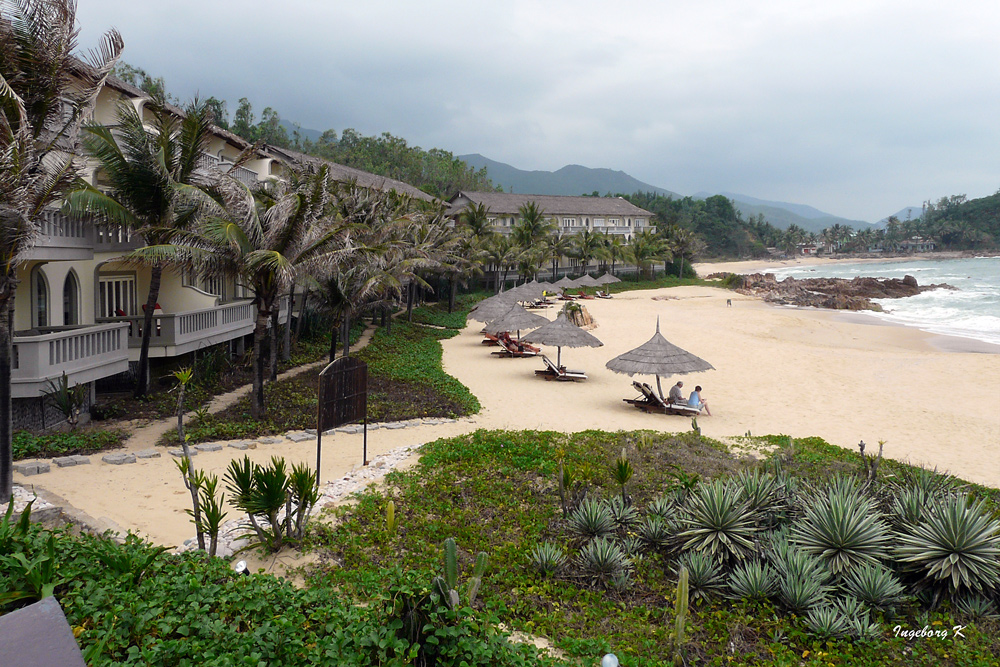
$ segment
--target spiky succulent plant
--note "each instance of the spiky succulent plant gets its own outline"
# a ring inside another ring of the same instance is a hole
[[[776,571],[769,565],[758,560],[749,560],[737,565],[730,574],[728,584],[732,596],[738,599],[764,600],[769,598],[776,592],[778,580]]]
[[[829,486],[814,493],[806,504],[803,516],[796,520],[791,529],[790,540],[804,551],[822,560],[833,574],[839,574],[863,563],[874,563],[888,557],[891,535],[874,502],[863,494],[859,487],[841,478],[835,479]]]
[[[683,549],[700,551],[719,559],[742,558],[755,550],[754,540],[757,535],[756,514],[750,510],[738,486],[730,480],[717,479],[700,485],[692,491],[685,505],[681,520],[683,530],[679,536],[683,543]]]
[[[599,537],[586,543],[581,550],[577,559],[580,569],[595,581],[606,584],[611,582],[614,578],[631,569],[631,564],[626,554],[615,542]]]
[[[608,501],[607,506],[617,528],[622,530],[626,530],[631,527],[639,523],[641,517],[638,511],[632,506],[628,504],[620,497],[614,496]]]
[[[576,509],[570,512],[567,518],[570,531],[578,536],[586,538],[597,538],[610,536],[616,530],[616,524],[608,506],[604,501],[592,498],[585,498]]]
[[[893,609],[900,604],[905,594],[905,589],[894,573],[877,563],[864,563],[845,572],[843,578],[844,589],[853,596],[871,607],[888,611]]]
[[[722,575],[722,566],[712,555],[691,551],[682,555],[678,562],[678,571],[681,566],[688,568],[688,577],[689,593],[692,601],[705,600],[714,595],[724,592],[724,581]]]
[[[921,522],[899,536],[895,554],[907,570],[923,577],[921,587],[945,587],[954,593],[964,590],[977,592],[1000,588],[1000,521],[995,519],[985,503],[962,494],[944,497],[939,503],[930,508]]]
[[[638,536],[650,547],[656,549],[666,548],[670,545],[675,527],[674,525],[658,515],[652,514],[648,514],[638,527]]]
[[[543,577],[551,576],[564,566],[566,559],[561,546],[552,542],[543,542],[536,545],[529,555],[529,562],[532,568],[541,573]]]

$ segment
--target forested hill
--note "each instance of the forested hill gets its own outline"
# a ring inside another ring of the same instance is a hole
[[[592,194],[649,192],[679,198],[680,194],[639,181],[625,172],[602,168],[590,168],[577,165],[567,165],[556,171],[522,170],[505,163],[492,160],[478,153],[458,156],[471,167],[478,170],[485,170],[491,181],[505,191],[524,194],[582,196]]]
[[[927,203],[917,231],[924,235],[939,239],[944,247],[963,249],[995,248],[1000,246],[1000,191],[994,194],[983,198],[968,200],[965,195],[958,195],[942,198],[933,203]]]

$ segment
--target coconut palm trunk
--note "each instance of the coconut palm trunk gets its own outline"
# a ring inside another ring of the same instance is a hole
[[[263,352],[263,347],[266,334],[270,309],[269,304],[259,303],[255,326],[252,364],[253,370],[253,381],[251,407],[251,414],[254,419],[261,419],[264,414],[264,396],[265,358]]]
[[[143,315],[142,339],[138,364],[136,386],[134,393],[134,398],[139,398],[147,394],[149,390],[149,349],[151,341],[154,310],[158,300],[158,294],[161,286],[163,265],[158,263],[151,266],[151,274],[149,292]]]
[[[13,352],[12,350],[15,279],[7,276],[5,288],[0,288],[0,294],[5,292],[9,295],[0,306],[0,497],[6,502],[12,495],[12,401],[11,378]]]
[[[291,344],[292,316],[294,307],[295,283],[293,280],[290,285],[288,300],[289,304],[286,322],[283,332],[283,337],[281,359],[284,361],[289,361],[291,357]]]
[[[270,317],[269,344],[269,356],[268,379],[273,382],[277,380],[277,373],[279,350],[279,316],[280,306],[277,306],[272,309]]]

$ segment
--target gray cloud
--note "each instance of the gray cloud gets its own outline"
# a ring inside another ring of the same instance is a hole
[[[396,133],[416,145],[483,154],[528,169],[556,169],[568,163],[622,169],[647,182],[681,192],[723,190],[810,204],[845,217],[874,220],[922,200],[957,193],[983,197],[1000,187],[1000,132],[994,119],[1000,97],[999,44],[994,36],[1000,24],[1000,4],[983,0],[948,4],[923,0],[852,0],[821,4],[803,0],[680,2],[461,2],[431,0],[421,3],[288,0],[280,4],[258,0],[202,2],[180,0],[161,6],[117,0],[82,0],[79,9],[83,47],[95,45],[99,32],[113,25],[124,34],[127,60],[165,78],[171,90],[184,99],[198,92],[228,99],[232,111],[238,98],[248,96],[258,113],[267,105],[307,128]]]

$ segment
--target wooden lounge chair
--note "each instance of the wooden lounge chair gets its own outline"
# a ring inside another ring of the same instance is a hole
[[[583,371],[573,370],[569,370],[564,367],[558,366],[545,355],[540,355],[546,365],[546,369],[536,370],[534,374],[543,376],[547,380],[558,380],[562,381],[575,380],[583,380],[587,379],[587,375]]]
[[[499,342],[501,349],[490,353],[499,356],[509,356],[513,358],[532,357],[536,356],[540,353],[540,348],[514,340],[508,336],[499,338]]]
[[[660,412],[667,414],[685,416],[696,416],[701,413],[701,408],[694,408],[683,404],[664,402],[649,384],[633,381],[633,385],[642,396],[634,399],[623,399],[623,401],[647,412]]]
[[[483,332],[485,337],[481,344],[488,345],[500,345],[500,341],[497,335]]]
[[[596,298],[607,299],[611,299],[612,295],[607,292],[600,291],[596,292]]]
[[[577,298],[582,299],[591,300],[595,298],[594,296],[587,294],[584,290],[580,289]]]

